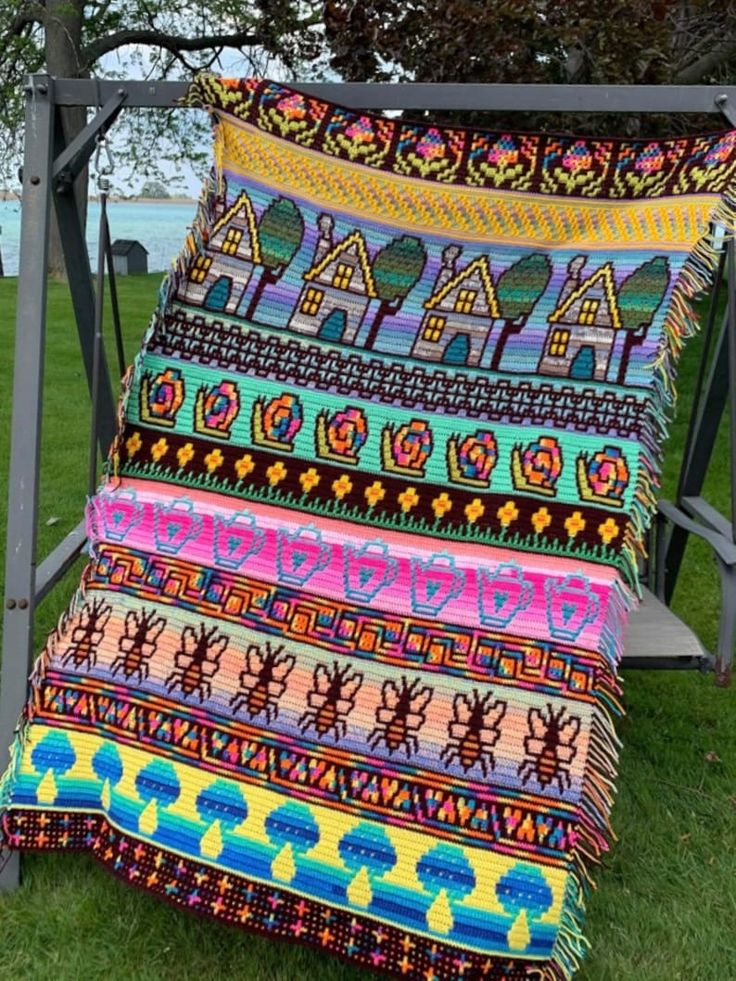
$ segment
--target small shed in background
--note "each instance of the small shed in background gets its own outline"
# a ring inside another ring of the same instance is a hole
[[[116,239],[112,245],[113,267],[116,274],[123,275],[142,273],[148,273],[147,262],[148,252],[142,244],[136,240]]]

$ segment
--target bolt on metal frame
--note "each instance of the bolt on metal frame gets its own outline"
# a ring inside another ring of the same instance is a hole
[[[124,107],[177,108],[188,87],[185,82],[167,82],[60,79],[37,74],[27,78],[20,257],[18,282],[9,480],[2,672],[0,678],[0,774],[8,764],[8,752],[27,693],[27,680],[31,664],[35,607],[81,554],[86,543],[83,521],[39,564],[36,552],[47,284],[46,273],[52,201],[56,212],[68,275],[68,281],[90,396],[94,396],[95,437],[104,458],[117,429],[115,403],[103,347],[94,348],[101,306],[97,303],[81,219],[72,190],[73,181],[89,161],[99,137],[105,134]],[[688,536],[693,533],[710,543],[716,557],[722,584],[722,614],[716,658],[717,681],[729,681],[736,628],[736,247],[729,237],[718,272],[706,334],[707,348],[713,333],[717,291],[727,266],[728,300],[726,313],[707,376],[703,359],[676,503],[662,501],[652,532],[647,584],[657,596],[670,601]],[[467,110],[662,113],[721,113],[736,128],[736,86],[612,86],[598,85],[298,83],[298,87],[309,94],[360,109],[405,110]],[[731,521],[719,514],[700,495],[726,399],[730,404],[733,507]],[[65,138],[59,108],[81,105],[96,110],[86,127],[68,143]],[[0,890],[15,888],[20,878],[20,858],[15,852],[0,870]],[[675,667],[675,659],[663,659],[663,666]]]

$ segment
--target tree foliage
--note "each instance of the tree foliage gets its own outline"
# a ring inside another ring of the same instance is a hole
[[[492,3],[479,0],[330,0],[325,5],[325,25],[331,68],[347,80],[409,80],[427,82],[520,82],[600,84],[686,84],[730,81],[736,74],[736,5],[720,0],[610,0],[603,7],[584,0],[502,0]],[[518,114],[513,114],[513,126],[530,125],[608,132],[620,129],[620,119],[528,116],[522,125]],[[711,129],[723,125],[712,115],[704,120]],[[648,120],[649,132],[657,128],[657,120]],[[661,120],[659,126],[672,125],[671,120]]]
[[[24,76],[42,70],[53,76],[70,78],[107,77],[182,78],[204,69],[235,74],[293,76],[302,60],[315,57],[318,50],[315,28],[319,25],[321,5],[313,0],[89,0],[0,0],[0,186],[9,183],[19,160],[23,132]],[[145,110],[127,110],[116,125],[116,144],[125,174],[172,181],[170,166],[166,174],[160,163],[184,160],[203,165],[207,157],[206,121],[198,114]],[[77,106],[62,110],[62,122],[68,140],[86,124],[86,110]],[[49,271],[60,276],[64,269],[58,232],[52,216]],[[77,203],[84,220],[86,210],[87,171],[74,183]]]
[[[0,129],[4,149],[2,157],[6,179],[18,153],[22,133],[23,81],[25,74],[42,71],[60,77],[129,77],[182,78],[202,69],[226,70],[230,73],[293,75],[303,60],[317,57],[320,4],[312,0],[143,0],[0,0]],[[146,111],[125,113],[121,124],[129,128],[122,142],[131,162],[142,165],[143,176],[161,176],[152,157],[191,155],[201,133],[191,131],[191,114]],[[79,113],[76,126],[67,120],[67,127],[79,129]],[[150,154],[151,145],[158,147],[155,156]]]
[[[262,261],[264,265],[275,271],[284,269],[291,261],[298,250],[304,234],[304,223],[300,212],[290,199],[280,197],[271,202],[261,217],[258,232]]]
[[[367,349],[372,349],[378,334],[379,328],[388,314],[396,313],[401,304],[420,278],[426,262],[426,254],[420,240],[416,237],[403,235],[391,241],[376,254],[371,267],[376,291],[381,301],[364,343]]]
[[[618,293],[617,300],[624,329],[637,330],[650,324],[657,309],[664,297],[668,283],[668,271],[667,260],[660,256],[649,260],[634,271],[623,283]]]
[[[23,77],[38,70],[71,77],[186,77],[203,68],[230,73],[270,75],[285,79],[330,77],[369,81],[392,80],[477,82],[680,83],[729,82],[736,78],[736,5],[718,0],[609,0],[604,9],[583,0],[503,0],[491,4],[481,0],[304,0],[55,0],[0,0],[0,129],[5,179],[16,160],[22,134]],[[189,115],[147,111],[124,113],[126,151],[143,176],[158,176],[156,160],[194,155],[203,142]],[[515,113],[513,124],[590,129],[594,120],[527,116],[523,124]],[[600,132],[612,131],[611,120],[595,117]],[[720,125],[716,116],[703,121],[709,127]]]
[[[373,81],[607,83],[727,83],[736,80],[736,5],[722,0],[609,0],[604,9],[580,0],[367,0],[127,0],[0,0],[0,186],[9,184],[18,162],[23,133],[24,75],[43,70],[56,77],[185,78],[202,69],[229,74],[272,76],[283,80],[332,78]],[[163,177],[172,184],[171,163],[184,159],[203,166],[207,156],[206,122],[200,114],[128,109],[116,124],[124,176],[134,170],[137,180]],[[581,115],[499,114],[446,113],[445,122],[603,133],[618,131],[655,134],[675,128],[698,130],[722,127],[718,116],[647,119]],[[85,110],[68,108],[62,114],[69,137],[84,126]],[[76,194],[84,214],[86,173],[77,183]],[[52,258],[59,251],[52,236]]]
[[[521,332],[523,326],[534,306],[545,290],[550,279],[552,270],[549,258],[540,252],[525,256],[501,274],[496,285],[496,294],[502,318],[505,322],[495,346],[491,362],[492,371],[499,369],[504,351],[510,337]]]
[[[165,199],[170,198],[170,194],[164,182],[160,180],[150,180],[145,182],[140,191],[140,197],[155,199]]]
[[[503,319],[513,320],[517,318],[527,316],[546,288],[551,276],[551,268],[548,257],[540,253],[534,253],[524,257],[501,274],[496,287],[496,294]]]
[[[372,271],[377,293],[382,301],[394,304],[403,300],[419,279],[426,261],[426,257],[421,241],[416,237],[404,235],[392,241],[378,252],[372,264]]]

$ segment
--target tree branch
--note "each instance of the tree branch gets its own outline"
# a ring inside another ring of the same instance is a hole
[[[29,3],[17,13],[10,25],[9,32],[11,35],[20,36],[24,28],[37,24],[43,24],[46,12],[44,3]]]
[[[700,81],[718,67],[736,56],[736,36],[714,44],[710,51],[694,61],[678,70],[673,81],[677,84],[694,84]]]
[[[176,54],[186,51],[194,52],[215,48],[229,47],[238,48],[257,45],[263,40],[258,34],[250,31],[195,37],[172,35],[156,30],[129,29],[119,31],[105,37],[99,38],[86,45],[81,54],[82,60],[89,68],[103,55],[123,46],[136,44],[162,48]]]

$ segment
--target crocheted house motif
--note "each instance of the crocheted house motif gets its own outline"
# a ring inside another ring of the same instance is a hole
[[[368,250],[362,234],[355,230],[336,243],[333,239],[334,219],[330,215],[322,213],[318,220],[319,233],[312,264],[303,277],[305,283],[289,325],[293,330],[336,342],[352,343],[363,321],[371,300],[377,297]]]
[[[456,265],[461,249],[452,243],[442,251],[442,264],[436,278],[432,294],[424,304],[425,313],[412,353],[416,357],[451,363],[477,365],[480,361],[494,319],[501,316],[488,260],[482,255],[457,272]]]
[[[257,223],[255,213],[249,197],[245,192],[241,192],[215,223],[207,245],[196,257],[190,268],[182,300],[212,310],[235,314],[252,276],[255,265],[261,262]]]
[[[575,256],[568,265],[568,275],[563,286],[555,309],[548,319],[550,325],[539,366],[539,373],[585,379],[605,380],[617,332],[623,326],[611,264],[607,263],[584,279],[582,273],[586,261],[584,256]]]

